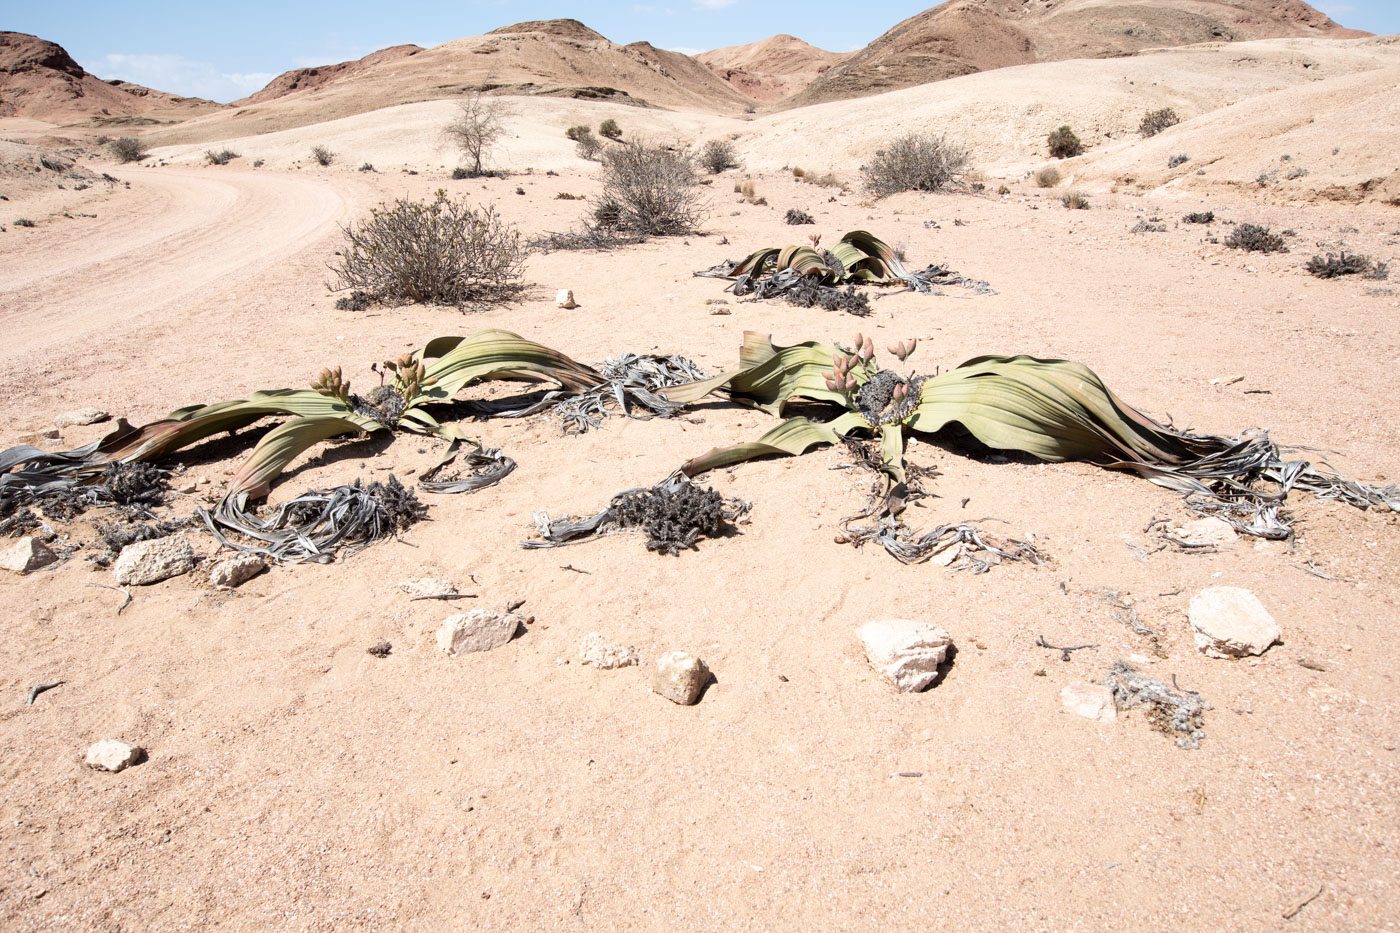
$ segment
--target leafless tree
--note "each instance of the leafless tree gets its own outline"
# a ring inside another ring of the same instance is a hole
[[[461,150],[472,163],[471,174],[477,176],[484,174],[484,163],[495,144],[505,132],[504,122],[513,112],[500,98],[490,98],[478,91],[471,91],[458,105],[458,113],[444,129],[443,134],[446,140]]]

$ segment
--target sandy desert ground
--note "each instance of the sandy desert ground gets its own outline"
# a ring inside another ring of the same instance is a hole
[[[1241,540],[1210,554],[1151,549],[1150,521],[1193,517],[1170,491],[1096,467],[981,456],[925,438],[910,460],[938,471],[915,525],[990,516],[1043,545],[1051,562],[967,575],[834,543],[837,522],[863,504],[866,484],[839,450],[741,465],[713,476],[717,488],[755,504],[743,532],[672,559],[623,534],[559,550],[523,550],[532,511],[590,513],[621,489],[658,481],[689,456],[766,431],[772,419],[728,404],[703,403],[686,420],[612,420],[569,438],[548,415],[473,426],[521,464],[502,484],[468,496],[429,496],[429,521],[336,564],[277,567],[232,592],[212,589],[198,572],[134,592],[129,609],[80,558],[29,576],[0,575],[8,648],[0,657],[0,914],[7,929],[1006,929],[1383,930],[1400,917],[1400,689],[1395,672],[1400,523],[1397,516],[1297,498],[1296,545]],[[83,190],[19,189],[0,220],[0,448],[44,431],[60,412],[91,404],[140,424],[187,404],[305,383],[328,364],[369,385],[369,365],[444,335],[502,326],[592,363],[623,351],[685,353],[712,373],[733,366],[744,330],[770,332],[779,343],[873,331],[879,344],[918,335],[923,368],[1016,351],[1088,363],[1127,401],[1183,426],[1229,435],[1259,425],[1287,442],[1330,448],[1334,466],[1369,483],[1400,478],[1400,285],[1308,277],[1306,258],[1338,249],[1400,259],[1400,210],[1377,197],[1339,203],[1319,193],[1393,170],[1350,154],[1400,133],[1390,116],[1322,139],[1223,137],[1219,119],[1172,129],[1179,138],[1108,145],[1066,169],[1094,206],[1075,212],[1025,176],[1041,163],[1009,146],[979,158],[987,191],[869,198],[793,180],[784,163],[857,177],[853,137],[896,128],[921,88],[870,101],[743,119],[525,100],[500,158],[510,177],[456,182],[435,135],[451,103],[424,103],[228,142],[244,157],[224,168],[197,164],[207,142],[170,144],[141,166],[82,161],[119,179]],[[609,252],[532,255],[523,300],[478,314],[421,305],[338,312],[326,284],[340,229],[381,200],[447,190],[490,202],[528,234],[569,227],[598,185],[593,168],[573,157],[557,128],[617,112],[631,129],[701,138],[734,131],[766,206],[738,203],[732,171],[714,181],[704,233]],[[881,297],[871,319],[725,297],[723,283],[691,273],[762,245],[857,228],[905,244],[912,263],[937,262],[991,283],[998,294]],[[1059,691],[1135,655],[1147,674],[1198,691],[1210,704],[1200,749],[1182,750],[1134,713],[1102,725],[1065,712]],[[854,632],[875,618],[924,619],[946,626],[959,649],[944,678],[924,694],[897,694],[867,666]],[[1184,613],[1194,593],[1217,584],[1250,588],[1281,624],[1283,643],[1247,662],[1197,654]],[[273,500],[361,477],[415,476],[437,460],[442,445],[403,437],[318,448],[283,477]],[[484,608],[523,599],[529,630],[501,649],[449,659],[433,644],[434,629],[461,605],[407,600],[398,582],[446,576]],[[1130,163],[1195,141],[1243,181],[1288,153],[1313,171],[1296,186],[1117,181]],[[698,653],[717,677],[698,705],[681,708],[650,692],[649,659],[675,648]],[[1287,254],[1248,255],[1209,241],[1226,229],[1178,222],[1192,210],[1294,231]],[[202,492],[174,497],[177,515],[212,502],[238,463],[238,448],[219,442],[176,460]],[[602,672],[576,662],[586,633],[637,646],[644,666]],[[142,745],[149,759],[115,776],[83,767],[83,750],[104,737]],[[1386,63],[1349,71],[1368,95],[1397,75]],[[1156,636],[1135,635],[1104,595],[1116,591]],[[989,114],[979,137],[1016,139],[1019,123]],[[64,450],[101,436],[96,424],[41,443]],[[311,166],[304,153],[319,141],[341,154],[329,169]],[[1126,60],[1031,66],[1059,70],[1141,67]],[[1010,114],[1022,79],[1007,68],[1000,99]],[[812,212],[815,228],[785,226],[788,207]],[[932,114],[953,81],[922,92]],[[1050,644],[1094,644],[1065,662]],[[558,288],[573,288],[579,308],[554,307]],[[190,532],[201,557],[215,557],[213,538]],[[32,685],[66,681],[25,706]],[[1152,216],[1166,232],[1129,233]]]

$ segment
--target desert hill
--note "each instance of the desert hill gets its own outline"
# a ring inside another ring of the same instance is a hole
[[[904,20],[846,60],[836,64],[789,101],[792,107],[862,96],[1007,66],[1082,58],[1099,58],[1130,54],[1147,48],[1179,46],[1205,42],[1297,37],[1356,38],[1367,34],[1344,28],[1301,0],[1044,0],[952,0]]]
[[[56,124],[94,119],[104,122],[122,122],[123,118],[146,116],[161,122],[180,120],[199,113],[220,109],[222,105],[196,98],[183,98],[123,81],[105,81],[88,73],[59,45],[24,33],[0,32],[0,117],[25,117]]]
[[[693,57],[741,92],[759,102],[770,103],[786,98],[802,90],[834,65],[850,57],[850,53],[837,53],[818,48],[790,35],[780,34],[757,42],[721,48],[699,54]]]
[[[645,42],[619,46],[575,20],[524,22],[426,49],[404,46],[383,50],[358,61],[286,73],[230,111],[197,121],[164,139],[191,141],[278,131],[408,103],[455,98],[473,89],[501,94],[612,101],[636,106],[681,109],[705,113],[736,112],[752,101],[698,62],[680,53],[658,49]]]

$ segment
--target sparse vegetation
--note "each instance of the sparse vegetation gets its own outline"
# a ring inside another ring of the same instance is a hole
[[[1180,123],[1180,117],[1173,108],[1162,108],[1157,110],[1149,111],[1143,116],[1138,129],[1139,134],[1144,138],[1155,136],[1170,127]]]
[[[376,170],[372,163],[368,162],[363,162],[357,171],[371,173],[376,172]]]
[[[18,218],[13,222],[14,226],[20,227],[31,228],[35,227],[36,223],[32,219],[26,218]]]
[[[790,225],[810,225],[816,223],[810,214],[795,208],[787,210],[784,218],[784,222]]]
[[[711,140],[705,144],[701,150],[698,158],[701,165],[711,174],[719,174],[728,169],[741,167],[732,142],[725,140]]]
[[[1038,187],[1045,188],[1052,188],[1058,185],[1061,180],[1061,176],[1059,171],[1054,165],[1048,165],[1043,167],[1036,172],[1034,177]],[[1006,193],[1010,193],[1008,188]]]
[[[240,154],[228,148],[216,151],[208,149],[205,153],[205,157],[208,163],[214,165],[225,165],[235,159],[240,158]]]
[[[311,157],[317,164],[323,167],[331,165],[334,161],[336,156],[329,148],[321,144],[317,144],[311,148]]]
[[[575,138],[577,154],[582,158],[589,161],[598,161],[602,148],[602,142],[594,135],[589,127],[585,126],[574,127],[578,132]]]
[[[1089,200],[1080,192],[1076,190],[1071,190],[1061,197],[1061,202],[1066,209],[1085,210],[1091,207]]]
[[[454,168],[451,174],[452,180],[463,180],[471,177],[469,170],[464,167],[459,166]]]
[[[1305,265],[1306,271],[1316,277],[1326,279],[1336,278],[1349,275],[1357,275],[1367,279],[1382,280],[1388,278],[1388,263],[1377,262],[1367,256],[1356,254],[1350,254],[1343,250],[1338,257],[1330,253],[1325,256],[1315,255]]]
[[[944,136],[912,133],[888,142],[885,147],[877,151],[871,161],[860,168],[864,188],[880,198],[904,191],[938,191],[965,174],[971,161],[970,149]]]
[[[348,242],[329,266],[336,275],[335,290],[352,289],[364,292],[371,300],[437,303],[466,307],[506,299],[521,287],[522,264],[528,252],[517,230],[503,221],[490,205],[474,210],[465,199],[453,201],[440,188],[431,202],[403,199],[373,209],[367,221],[342,228]]]
[[[1146,219],[1139,219],[1135,225],[1130,229],[1130,233],[1137,234],[1159,232],[1164,232],[1168,229],[1164,223],[1158,222],[1156,218],[1150,218]]]
[[[620,139],[623,134],[621,129],[615,119],[608,118],[600,123],[598,131],[601,136],[613,140]]]
[[[336,300],[335,305],[336,310],[361,311],[368,309],[372,303],[371,297],[367,292],[360,290],[354,290],[347,296],[342,296]]]
[[[1190,156],[1183,153],[1169,157],[1168,162],[1168,168],[1174,168],[1184,164],[1190,160]]]
[[[148,148],[145,142],[137,138],[128,136],[115,139],[110,142],[109,147],[114,157],[122,163],[140,161],[148,156]]]
[[[260,168],[265,164],[265,160],[261,159],[257,159],[251,164],[255,168]]]
[[[443,137],[463,152],[471,163],[471,178],[485,174],[484,166],[493,148],[505,131],[504,121],[511,113],[510,109],[500,98],[490,98],[475,90],[458,103],[458,112],[443,130]]]
[[[1189,213],[1183,216],[1182,221],[1188,224],[1209,224],[1215,222],[1215,217],[1214,212],[1195,212]]]
[[[1234,228],[1224,242],[1225,247],[1247,251],[1267,253],[1287,251],[1287,247],[1283,237],[1273,233],[1266,227],[1249,223],[1243,223]]]
[[[704,214],[694,156],[689,150],[640,141],[610,150],[603,156],[603,187],[595,209],[595,219],[624,232],[646,236],[678,235],[693,232]]]
[[[1011,194],[1011,189],[1004,184],[1003,184],[998,187],[997,192],[998,196],[1005,196]]]
[[[1047,138],[1047,143],[1050,155],[1055,158],[1062,159],[1074,157],[1080,155],[1084,152],[1084,145],[1068,124],[1061,126],[1049,134]]]

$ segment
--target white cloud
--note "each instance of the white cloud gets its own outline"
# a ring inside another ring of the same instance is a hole
[[[682,46],[678,47],[671,47],[667,50],[690,56],[692,56],[700,54],[707,50],[703,49]]]
[[[732,5],[739,0],[696,0],[696,7],[700,9],[706,9],[715,10],[724,8]]]
[[[94,65],[93,73],[104,79],[121,79],[161,91],[183,96],[200,97],[225,102],[246,96],[262,88],[277,75],[270,73],[238,73],[222,72],[210,63],[192,60],[173,54],[133,54],[109,53]]]

